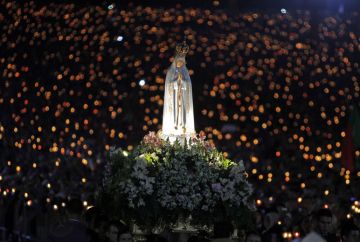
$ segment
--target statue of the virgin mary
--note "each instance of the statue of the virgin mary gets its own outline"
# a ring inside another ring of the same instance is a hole
[[[164,99],[163,120],[163,125],[162,132],[163,138],[173,141],[180,137],[188,138],[195,134],[194,121],[193,108],[192,89],[191,80],[186,65],[185,57],[190,47],[184,42],[176,47],[176,54],[173,62],[168,70],[166,75]]]

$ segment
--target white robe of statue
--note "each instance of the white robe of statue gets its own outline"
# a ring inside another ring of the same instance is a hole
[[[164,106],[163,113],[163,124],[162,133],[164,138],[168,138],[172,141],[179,137],[189,137],[195,134],[194,121],[193,106],[192,89],[191,80],[186,66],[185,57],[180,55],[177,55],[167,72],[165,84]]]

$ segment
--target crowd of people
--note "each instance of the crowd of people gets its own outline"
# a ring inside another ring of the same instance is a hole
[[[257,230],[251,237],[268,233],[270,228],[280,227],[282,239],[302,237],[307,230],[301,227],[304,223],[309,229],[315,220],[321,229],[322,217],[332,218],[328,225],[337,236],[343,235],[347,228],[359,227],[359,221],[355,219],[351,225],[344,226],[359,215],[360,150],[354,151],[354,169],[348,170],[341,166],[341,149],[351,108],[359,105],[359,56],[360,45],[359,12],[349,11],[341,14],[305,11],[258,11],[234,13],[220,7],[204,8],[177,5],[173,7],[147,7],[140,5],[47,3],[2,1],[0,16],[0,68],[1,72],[0,93],[0,208],[0,223],[4,229],[3,237],[13,234],[30,235],[34,238],[49,234],[48,221],[65,213],[71,194],[81,194],[79,199],[85,209],[93,206],[108,152],[113,145],[131,151],[146,133],[161,129],[165,72],[173,58],[176,43],[182,41],[185,34],[190,50],[186,59],[193,85],[196,131],[201,132],[232,160],[244,160],[251,182],[254,186],[257,207]]]

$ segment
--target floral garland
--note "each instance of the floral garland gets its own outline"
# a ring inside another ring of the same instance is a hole
[[[252,186],[246,180],[247,176],[242,161],[236,163],[224,157],[222,153],[217,151],[203,136],[197,136],[182,144],[177,141],[173,144],[163,139],[151,131],[133,152],[129,154],[120,149],[112,150],[109,157],[102,189],[99,198],[100,206],[108,208],[109,215],[118,217],[128,222],[134,222],[140,227],[149,229],[160,226],[171,226],[180,221],[190,218],[190,223],[195,226],[210,226],[218,221],[231,221],[235,226],[240,227],[248,226],[254,205]]]

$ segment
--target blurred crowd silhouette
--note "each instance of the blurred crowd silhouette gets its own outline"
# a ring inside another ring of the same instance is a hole
[[[201,132],[232,160],[244,160],[250,180],[256,190],[257,228],[249,238],[272,238],[265,233],[273,234],[286,241],[303,236],[316,227],[321,235],[331,234],[338,238],[348,231],[358,231],[360,208],[359,180],[360,176],[359,150],[355,150],[352,170],[343,168],[341,162],[341,150],[350,113],[359,105],[360,17],[358,12],[350,10],[341,14],[301,10],[295,11],[250,11],[235,13],[215,6],[204,8],[177,5],[173,7],[150,7],[130,4],[87,4],[19,2],[1,0],[0,6],[0,61],[1,78],[0,85],[0,223],[3,229],[2,237],[18,236],[41,241],[49,234],[51,222],[61,221],[73,194],[80,194],[77,198],[85,209],[94,205],[96,187],[100,183],[107,152],[114,146],[131,151],[146,133],[161,129],[165,72],[173,58],[175,45],[186,37],[190,49],[187,59],[193,87],[196,131]],[[106,228],[110,230],[112,222],[101,220]],[[113,221],[115,227],[126,232],[124,228]],[[104,229],[101,234],[112,234]]]

